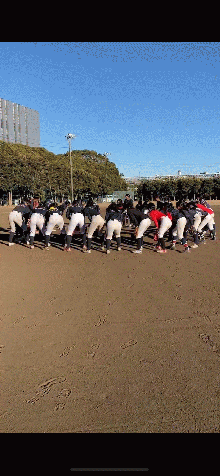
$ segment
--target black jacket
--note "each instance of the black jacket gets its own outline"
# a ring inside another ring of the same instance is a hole
[[[79,213],[83,214],[84,210],[82,205],[73,205],[75,206],[71,206],[67,209],[66,216],[67,219],[70,219],[73,214]]]
[[[17,212],[21,213],[22,217],[22,218],[25,222],[26,223],[30,217],[32,213],[31,207],[30,206],[22,205],[17,205],[13,210],[13,211],[17,211]]]
[[[111,210],[106,210],[106,213],[105,218],[106,224],[109,220],[113,220],[115,219],[122,223],[123,219],[122,213],[119,211],[112,210],[110,209]]]
[[[131,221],[135,226],[139,226],[140,222],[144,219],[148,218],[146,214],[142,211],[135,208],[129,208],[127,211],[127,213]]]
[[[101,215],[100,214],[100,209],[98,205],[94,205],[92,206],[88,206],[88,207],[86,206],[83,211],[85,217],[86,215],[91,222],[93,216]]]
[[[48,211],[47,208],[43,207],[37,207],[33,210],[32,214],[37,214],[35,213],[40,214],[44,216],[45,216]]]

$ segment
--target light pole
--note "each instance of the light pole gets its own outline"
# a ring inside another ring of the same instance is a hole
[[[68,140],[69,144],[69,151],[70,165],[71,181],[71,201],[73,201],[73,185],[72,168],[71,151],[71,143],[72,139],[75,139],[76,135],[72,134],[68,133],[70,134],[67,134],[66,139]]]
[[[109,156],[112,154],[108,152],[104,152],[103,154],[106,160],[105,161],[105,170],[104,175],[106,180],[106,172],[107,166],[108,156]],[[104,186],[102,189],[102,197],[103,199]]]

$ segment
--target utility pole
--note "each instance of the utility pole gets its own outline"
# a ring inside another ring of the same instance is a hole
[[[72,171],[72,167],[71,150],[71,143],[72,139],[75,139],[76,135],[72,134],[68,133],[70,134],[67,134],[66,139],[68,140],[69,144],[69,152],[70,166],[71,182],[71,201],[73,201],[73,182]]]

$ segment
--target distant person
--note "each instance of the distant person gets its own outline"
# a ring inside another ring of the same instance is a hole
[[[129,208],[133,207],[133,201],[130,196],[130,194],[126,194],[125,197],[123,207],[124,205],[124,210],[127,210],[128,207],[131,207]]]
[[[135,208],[139,210],[143,209],[142,208],[142,203],[143,205],[142,200],[143,199],[139,199],[137,204]]]

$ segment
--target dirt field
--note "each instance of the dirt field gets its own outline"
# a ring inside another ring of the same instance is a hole
[[[0,232],[1,326],[0,357],[2,377],[1,404],[1,433],[220,433],[220,378],[219,374],[220,354],[220,209],[219,202],[212,202],[215,213],[217,233],[217,241],[208,241],[189,253],[182,253],[182,247],[177,244],[177,251],[168,250],[166,255],[157,254],[152,250],[153,239],[146,237],[142,255],[131,254],[129,245],[124,241],[121,253],[112,248],[110,255],[94,249],[90,255],[81,253],[78,243],[71,253],[65,253],[53,245],[48,252],[37,247],[33,250],[21,245],[8,247],[8,232],[3,230],[8,227],[9,207],[0,207]],[[105,205],[101,205],[103,216]]]

